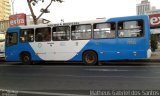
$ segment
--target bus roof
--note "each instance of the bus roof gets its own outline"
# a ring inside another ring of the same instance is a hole
[[[64,24],[60,23],[52,24],[47,24],[35,25],[23,26],[11,27],[9,28],[10,30],[19,28],[23,29],[32,28],[47,27],[56,26],[67,26],[71,25],[86,24],[100,23],[105,22],[116,22],[124,20],[140,19],[145,19],[149,17],[146,15],[141,15],[139,16],[132,16],[118,17],[111,18],[107,19],[105,18],[93,20],[86,21],[74,22],[62,23]]]
[[[149,18],[148,15],[137,15],[139,16],[135,15],[137,16],[133,16],[119,17],[111,18],[106,21],[110,22],[114,21],[115,22],[126,20],[124,21],[128,20],[141,19],[148,19]]]

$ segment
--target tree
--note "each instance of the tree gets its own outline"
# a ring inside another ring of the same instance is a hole
[[[158,48],[158,42],[157,35],[153,34],[151,34],[151,50],[154,51]]]
[[[34,6],[40,1],[42,1],[43,4],[44,0],[27,0],[28,5],[32,16],[33,17],[33,21],[36,26],[37,22],[41,16],[45,13],[49,13],[48,8],[51,6],[52,2],[57,2],[61,3],[64,1],[62,0],[50,0],[50,3],[45,7],[47,8],[41,8],[40,12],[41,12],[39,16],[36,16],[33,10],[32,5]]]

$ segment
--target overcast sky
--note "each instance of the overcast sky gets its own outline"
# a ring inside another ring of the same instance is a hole
[[[60,22],[61,19],[64,19],[65,22],[86,21],[84,20],[93,20],[97,18],[101,18],[104,17],[108,18],[113,17],[125,16],[136,15],[136,4],[140,3],[142,1],[140,0],[64,0],[64,2],[63,3],[59,3],[55,2],[49,7],[50,13],[44,15],[41,17],[49,20],[55,23]],[[26,13],[27,15],[30,14],[30,11],[27,4],[26,0],[15,0],[14,5],[15,14],[16,13]],[[48,4],[50,0],[45,0],[46,2],[47,3],[43,4],[39,2],[38,6],[35,6],[34,9],[35,13],[39,15],[40,14],[40,8],[46,7],[42,5],[46,5]],[[156,8],[160,9],[160,5],[159,0],[148,0],[151,2],[151,6],[156,6]],[[37,7],[41,7],[39,8]]]

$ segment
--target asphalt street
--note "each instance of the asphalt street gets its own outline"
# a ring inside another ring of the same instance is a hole
[[[135,62],[131,61],[133,62],[107,62],[100,66],[87,66],[82,64],[74,63],[69,64],[67,63],[62,64],[58,63],[47,63],[43,64],[27,65],[21,65],[20,63],[14,64],[16,63],[10,63],[0,62],[0,89],[3,90],[13,90],[18,91],[21,93],[27,93],[28,91],[28,94],[34,92],[43,92],[41,93],[33,93],[36,94],[44,94],[45,93],[49,95],[64,96],[62,95],[67,96],[66,94],[70,94],[68,96],[72,94],[74,94],[73,96],[76,96],[75,94],[81,94],[81,91],[84,91],[84,93],[90,90],[158,90],[160,87],[160,63],[158,62]],[[67,93],[63,92],[67,90]]]

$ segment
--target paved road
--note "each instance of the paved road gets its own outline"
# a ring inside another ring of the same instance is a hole
[[[79,90],[83,91],[84,90],[121,90],[125,89],[130,90],[128,89],[139,90],[146,90],[150,89],[151,90],[156,90],[160,88],[160,63],[158,62],[125,62],[108,62],[101,66],[86,66],[82,64],[73,63],[71,64],[50,64],[52,63],[45,64],[27,65],[13,64],[9,63],[1,62],[0,67],[0,89],[15,90],[19,90],[17,91],[23,90],[22,93],[25,93],[24,90],[45,91],[49,92],[54,90],[59,92],[57,94],[61,93],[58,91],[67,90]]]

